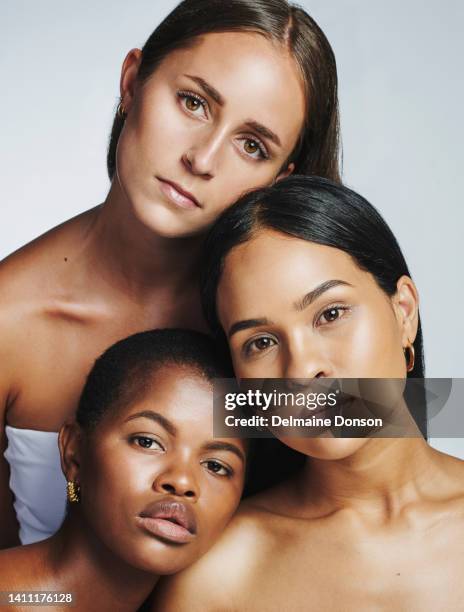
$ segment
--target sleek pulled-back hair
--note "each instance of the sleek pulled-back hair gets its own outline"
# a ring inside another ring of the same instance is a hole
[[[89,374],[81,395],[77,411],[76,420],[84,430],[92,430],[109,411],[113,412],[134,401],[150,388],[154,373],[163,366],[180,366],[192,371],[205,380],[210,381],[217,377],[227,378],[233,376],[229,357],[219,350],[212,338],[195,331],[179,329],[161,329],[138,333],[120,341],[110,347],[98,358]]]
[[[304,85],[306,102],[306,115],[298,143],[286,163],[295,162],[295,172],[302,174],[312,174],[326,177],[336,181],[340,181],[339,162],[339,120],[336,61],[331,46],[319,26],[303,9],[284,0],[184,0],[164,20],[149,37],[142,50],[142,56],[137,78],[141,84],[151,77],[165,57],[174,51],[188,47],[200,36],[215,32],[250,32],[257,33],[272,41],[279,43],[292,55],[298,65]],[[112,128],[107,159],[107,166],[110,179],[114,176],[116,168],[116,153],[117,145],[125,120],[116,113]]]
[[[396,293],[398,279],[403,275],[411,276],[407,265],[395,236],[377,210],[361,196],[348,188],[319,177],[293,176],[267,188],[261,189],[244,196],[234,205],[223,213],[213,226],[207,239],[202,270],[202,299],[205,316],[215,335],[223,336],[216,309],[216,295],[226,256],[238,245],[247,242],[261,229],[271,229],[304,240],[339,249],[349,255],[361,269],[371,273],[380,288],[390,297]],[[424,377],[423,345],[420,318],[418,330],[414,343],[415,363],[413,370],[407,373],[409,377],[420,378]]]

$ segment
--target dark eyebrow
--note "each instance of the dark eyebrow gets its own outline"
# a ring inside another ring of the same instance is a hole
[[[307,307],[319,297],[324,293],[336,286],[346,286],[353,287],[350,283],[341,280],[337,280],[333,279],[322,283],[313,290],[309,292],[300,300],[294,304],[295,309],[301,311]]]
[[[330,289],[337,286],[352,286],[351,284],[345,281],[333,279],[325,282],[321,284],[313,290],[309,292],[299,301],[294,304],[295,308],[298,310],[303,310],[324,293]],[[272,321],[266,318],[255,318],[236,322],[232,324],[228,332],[228,338],[230,339],[233,334],[250,328],[272,324]]]
[[[265,138],[273,142],[278,146],[281,147],[281,142],[278,136],[271,130],[265,126],[253,120],[249,120],[245,122],[246,126],[255,131]]]
[[[162,415],[154,411],[149,410],[145,410],[131,415],[126,419],[126,422],[134,419],[141,418],[146,418],[151,420],[157,423],[163,427],[169,434],[175,436],[177,432],[177,429],[172,422],[167,419]]]
[[[184,75],[198,84],[205,94],[209,96],[219,105],[224,107],[225,101],[221,94],[211,85],[203,79],[201,77],[189,75]]]
[[[243,452],[235,445],[230,443],[219,441],[213,441],[215,442],[206,443],[203,448],[208,451],[221,450],[232,452],[234,454],[245,464],[245,456]]]
[[[240,331],[248,329],[253,327],[267,325],[271,323],[268,319],[264,318],[257,319],[251,319],[239,321],[233,324],[230,328],[228,334],[228,339],[234,334]]]

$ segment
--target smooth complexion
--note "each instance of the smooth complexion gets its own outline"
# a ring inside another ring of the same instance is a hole
[[[285,165],[302,129],[305,106],[303,86],[296,63],[283,48],[258,35],[246,33],[206,34],[188,49],[169,54],[149,80],[142,85],[135,79],[141,51],[132,50],[124,62],[121,79],[121,98],[127,115],[117,152],[117,176],[104,203],[54,229],[0,263],[0,359],[3,365],[0,374],[0,516],[0,547],[17,544],[17,526],[9,485],[9,468],[2,455],[7,442],[2,425],[54,432],[74,413],[85,378],[96,356],[116,341],[142,330],[167,327],[204,328],[197,290],[197,257],[205,232],[213,220],[244,191],[268,184],[292,171],[293,165]]]
[[[182,570],[207,550],[223,530],[239,503],[245,472],[245,440],[213,439],[211,430],[212,410],[212,386],[194,371],[180,366],[166,366],[156,371],[147,390],[131,404],[105,416],[90,433],[83,431],[76,425],[67,425],[61,430],[60,441],[63,470],[67,478],[80,484],[81,503],[72,505],[63,526],[55,536],[40,543],[0,552],[1,579],[1,590],[50,590],[73,593],[76,610],[137,610],[160,576]],[[178,513],[173,521],[166,517],[166,509]]]
[[[192,47],[171,53],[149,81],[141,86],[135,79],[140,59],[140,50],[132,50],[125,60],[121,82],[121,99],[128,116],[118,144],[117,160],[118,180],[113,183],[112,197],[130,202],[130,210],[143,225],[160,236],[180,238],[204,231],[226,207],[247,191],[267,184],[290,173],[294,166],[285,166],[285,162],[296,143],[301,129],[305,110],[304,94],[298,69],[293,59],[279,47],[259,35],[243,33],[214,33],[200,38]]]
[[[461,609],[464,599],[461,543],[464,537],[464,470],[462,461],[435,451],[421,438],[344,439],[322,438],[281,438],[308,457],[304,469],[293,478],[246,501],[217,545],[193,567],[161,585],[153,610],[198,612],[224,610],[276,612],[282,610],[372,611],[406,610],[413,612]],[[414,340],[418,319],[418,294],[410,277],[398,278],[397,292],[390,299],[379,287],[371,274],[360,269],[351,257],[338,249],[318,245],[265,229],[258,232],[249,242],[238,246],[228,253],[218,290],[218,314],[228,338],[238,377],[405,377],[407,368],[402,348]]]

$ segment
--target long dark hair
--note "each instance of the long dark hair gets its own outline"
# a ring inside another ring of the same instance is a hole
[[[378,211],[361,196],[348,188],[319,177],[292,176],[272,186],[249,193],[222,214],[213,226],[206,241],[202,269],[202,299],[205,316],[211,328],[220,338],[223,334],[216,312],[216,294],[226,256],[235,247],[250,240],[259,229],[272,229],[304,240],[339,249],[350,255],[360,268],[371,273],[381,289],[390,297],[396,293],[398,279],[404,275],[411,276],[407,265],[396,238]],[[408,376],[414,378],[422,378],[424,374],[423,344],[420,320],[414,345],[415,353],[415,364]]]
[[[339,119],[336,62],[331,46],[316,22],[302,9],[283,0],[183,0],[166,18],[149,37],[142,50],[142,57],[138,75],[139,82],[143,82],[152,76],[163,59],[173,51],[186,47],[199,36],[214,32],[241,31],[255,32],[285,46],[294,58],[300,70],[304,84],[306,99],[306,117],[297,145],[286,163],[294,162],[296,173],[320,175],[336,181],[340,181],[339,158]],[[113,122],[107,158],[107,166],[110,179],[114,176],[116,165],[116,152],[118,140],[125,120],[117,113]]]
[[[293,176],[269,187],[247,194],[222,214],[212,227],[205,245],[201,279],[203,310],[208,323],[220,344],[225,345],[227,341],[218,319],[216,307],[217,291],[226,256],[237,246],[250,240],[259,230],[267,228],[301,239],[342,250],[351,256],[360,268],[371,273],[380,288],[390,297],[395,293],[398,279],[403,275],[411,276],[406,262],[396,239],[389,227],[376,209],[362,197],[350,189],[320,177]],[[305,456],[284,445],[275,439],[254,440],[250,475],[246,490],[246,494],[253,494],[292,476],[304,466]],[[405,399],[420,431],[425,438],[427,434],[427,426],[425,404],[425,389],[420,385],[406,387]],[[420,320],[414,345],[415,365],[407,377],[424,378],[423,342]]]

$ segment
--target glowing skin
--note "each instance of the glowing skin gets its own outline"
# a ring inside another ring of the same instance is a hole
[[[414,339],[417,328],[417,292],[411,280],[403,276],[398,283],[398,292],[392,299],[380,289],[371,274],[360,269],[346,252],[297,239],[275,232],[264,230],[250,241],[232,250],[227,257],[218,291],[218,311],[221,323],[228,336],[237,377],[300,378],[324,377],[335,378],[403,378],[406,374],[406,365],[402,347]],[[288,445],[306,454],[323,458],[337,458],[348,455],[369,441],[362,438],[355,439],[322,437],[318,438],[295,438],[281,438]]]
[[[55,431],[74,414],[85,377],[97,355],[114,342],[142,330],[173,326],[206,331],[198,296],[198,259],[206,229],[243,192],[271,183],[294,170],[288,161],[303,127],[306,106],[303,83],[296,63],[282,46],[271,43],[262,36],[248,33],[207,34],[186,49],[170,53],[142,85],[136,79],[141,50],[131,50],[124,63],[121,78],[121,98],[127,114],[117,149],[117,172],[105,202],[57,227],[8,258],[0,266],[0,360],[4,365],[0,372],[0,451],[6,448],[4,425],[32,430]],[[9,466],[0,452],[0,548],[18,544],[18,529],[10,486]]]
[[[305,107],[303,84],[296,63],[283,48],[256,34],[242,33],[213,33],[200,38],[192,47],[171,53],[143,86],[135,82],[141,52],[134,50],[126,57],[121,83],[121,95],[127,118],[118,144],[116,193],[127,200],[137,218],[145,225],[161,236],[188,236],[205,230],[223,210],[245,192],[267,184],[291,172],[294,166],[284,166],[298,139],[303,122]],[[183,197],[170,183],[193,195],[195,201]],[[267,134],[258,126],[266,128]]]
[[[71,506],[63,525],[55,535],[45,541],[0,552],[0,587],[4,590],[50,590],[73,593],[76,610],[128,611],[138,609],[161,575],[177,572],[193,562],[211,546],[226,526],[239,502],[243,486],[245,467],[245,440],[212,438],[212,385],[192,369],[179,366],[165,366],[156,371],[148,388],[129,405],[110,411],[91,431],[84,431],[74,424],[64,426],[59,434],[63,470],[67,479],[80,484],[80,503]]]
[[[158,370],[154,375],[151,388],[133,404],[111,418],[104,419],[84,443],[83,450],[73,449],[77,441],[68,442],[73,448],[67,451],[67,478],[82,483],[82,511],[92,529],[109,549],[132,565],[160,575],[175,572],[189,564],[208,549],[224,528],[238,505],[243,487],[245,446],[244,440],[215,440],[212,435],[212,385],[187,369],[171,366]],[[179,501],[192,509],[196,525],[194,537],[184,545],[166,541],[143,528],[137,518],[147,506],[160,500]],[[151,413],[158,413],[172,425],[172,430],[150,417]]]
[[[192,567],[160,584],[152,611],[185,612],[312,610],[359,612],[403,610],[414,612],[461,609],[464,600],[462,552],[464,533],[464,462],[433,450],[422,438],[376,439],[280,438],[309,457],[302,470],[289,479],[245,501],[216,545]],[[233,249],[227,256],[218,291],[218,314],[227,335],[238,377],[405,377],[406,364],[402,348],[414,340],[417,327],[417,293],[410,278],[400,277],[396,295],[388,298],[369,273],[362,271],[348,255],[336,249],[318,245],[263,229],[252,240]],[[309,293],[331,281],[344,281],[317,295]]]

